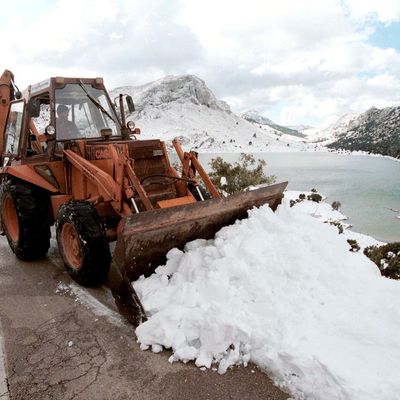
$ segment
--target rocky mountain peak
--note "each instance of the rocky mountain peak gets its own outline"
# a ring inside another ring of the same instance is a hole
[[[250,122],[263,125],[274,125],[274,122],[262,115],[256,110],[253,109],[240,114],[241,117]]]
[[[193,75],[182,75],[178,76],[167,76],[163,78],[141,86],[135,87],[131,87],[115,88],[112,92],[119,92],[122,90],[132,96],[139,112],[144,109],[154,108],[166,109],[173,103],[178,103],[182,104],[187,103],[207,107],[211,109],[227,112],[231,112],[229,105],[223,101],[217,99],[210,89],[208,88],[203,80]]]

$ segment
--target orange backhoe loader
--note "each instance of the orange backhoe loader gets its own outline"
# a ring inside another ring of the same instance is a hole
[[[6,236],[11,248],[20,260],[33,260],[45,256],[50,246],[51,226],[56,224],[56,235],[60,253],[66,269],[74,280],[82,285],[93,286],[108,281],[120,312],[136,325],[147,318],[130,282],[143,275],[150,275],[159,264],[164,262],[166,253],[173,247],[182,248],[186,242],[198,238],[211,238],[223,226],[245,217],[249,208],[267,203],[274,211],[282,199],[287,182],[222,198],[201,165],[195,152],[184,152],[176,139],[173,144],[182,165],[182,174],[178,174],[170,163],[164,142],[157,140],[136,140],[140,131],[132,121],[126,121],[125,110],[134,111],[132,97],[121,94],[112,101],[104,86],[102,78],[87,79],[55,77],[30,86],[22,94],[15,85],[13,73],[6,70],[0,78],[0,111],[1,197],[0,204],[1,230]],[[110,253],[109,242],[117,240],[113,258]]]

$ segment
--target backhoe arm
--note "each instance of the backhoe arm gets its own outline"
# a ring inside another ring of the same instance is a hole
[[[114,209],[119,213],[121,208],[121,189],[110,175],[91,163],[71,150],[64,150],[64,154],[67,160],[85,176],[89,180],[97,186],[100,196],[106,201],[110,201]]]
[[[14,79],[14,76],[11,71],[5,70],[0,78],[0,156],[2,152],[4,139],[3,135],[6,123],[10,101],[13,100],[13,92],[12,83]]]
[[[197,171],[202,179],[208,190],[213,198],[220,198],[221,196],[217,189],[210,179],[208,175],[203,168],[197,158],[194,152],[187,153],[183,151],[177,138],[175,138],[172,143],[182,164],[182,176],[193,179],[195,178],[195,171]]]

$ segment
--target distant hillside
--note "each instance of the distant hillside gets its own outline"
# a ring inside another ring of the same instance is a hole
[[[350,114],[350,113],[342,116],[334,123],[323,129],[314,129],[308,137],[308,141],[316,143],[321,143],[325,145],[329,144],[335,141],[339,136],[348,131],[351,124],[358,118],[359,114]]]
[[[255,124],[262,125],[266,125],[284,134],[290,135],[302,138],[307,136],[297,130],[277,124],[272,121],[264,116],[260,114],[255,110],[251,110],[239,115],[246,120]]]
[[[288,126],[286,127],[297,131],[303,133],[303,132],[308,130],[315,129],[313,126],[307,125],[295,125],[291,126]]]
[[[336,135],[333,142],[327,145],[328,148],[339,149],[344,149],[352,151],[364,151],[377,154],[388,155],[393,157],[400,158],[400,107],[389,107],[382,109],[372,108],[349,121],[346,126],[341,128],[341,132]]]

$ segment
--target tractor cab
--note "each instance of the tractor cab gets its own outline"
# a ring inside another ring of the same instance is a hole
[[[115,104],[111,100],[104,86],[102,78],[87,79],[54,77],[30,86],[23,93],[21,99],[10,101],[9,115],[5,129],[3,149],[3,167],[12,159],[20,159],[29,163],[32,156],[51,159],[62,159],[64,146],[69,142],[84,139],[90,141],[109,139],[114,140],[129,139],[131,135],[139,133],[132,120],[126,124],[124,108],[123,95],[119,96],[120,115],[117,115]],[[127,95],[127,106],[130,111],[134,110],[133,100]]]

